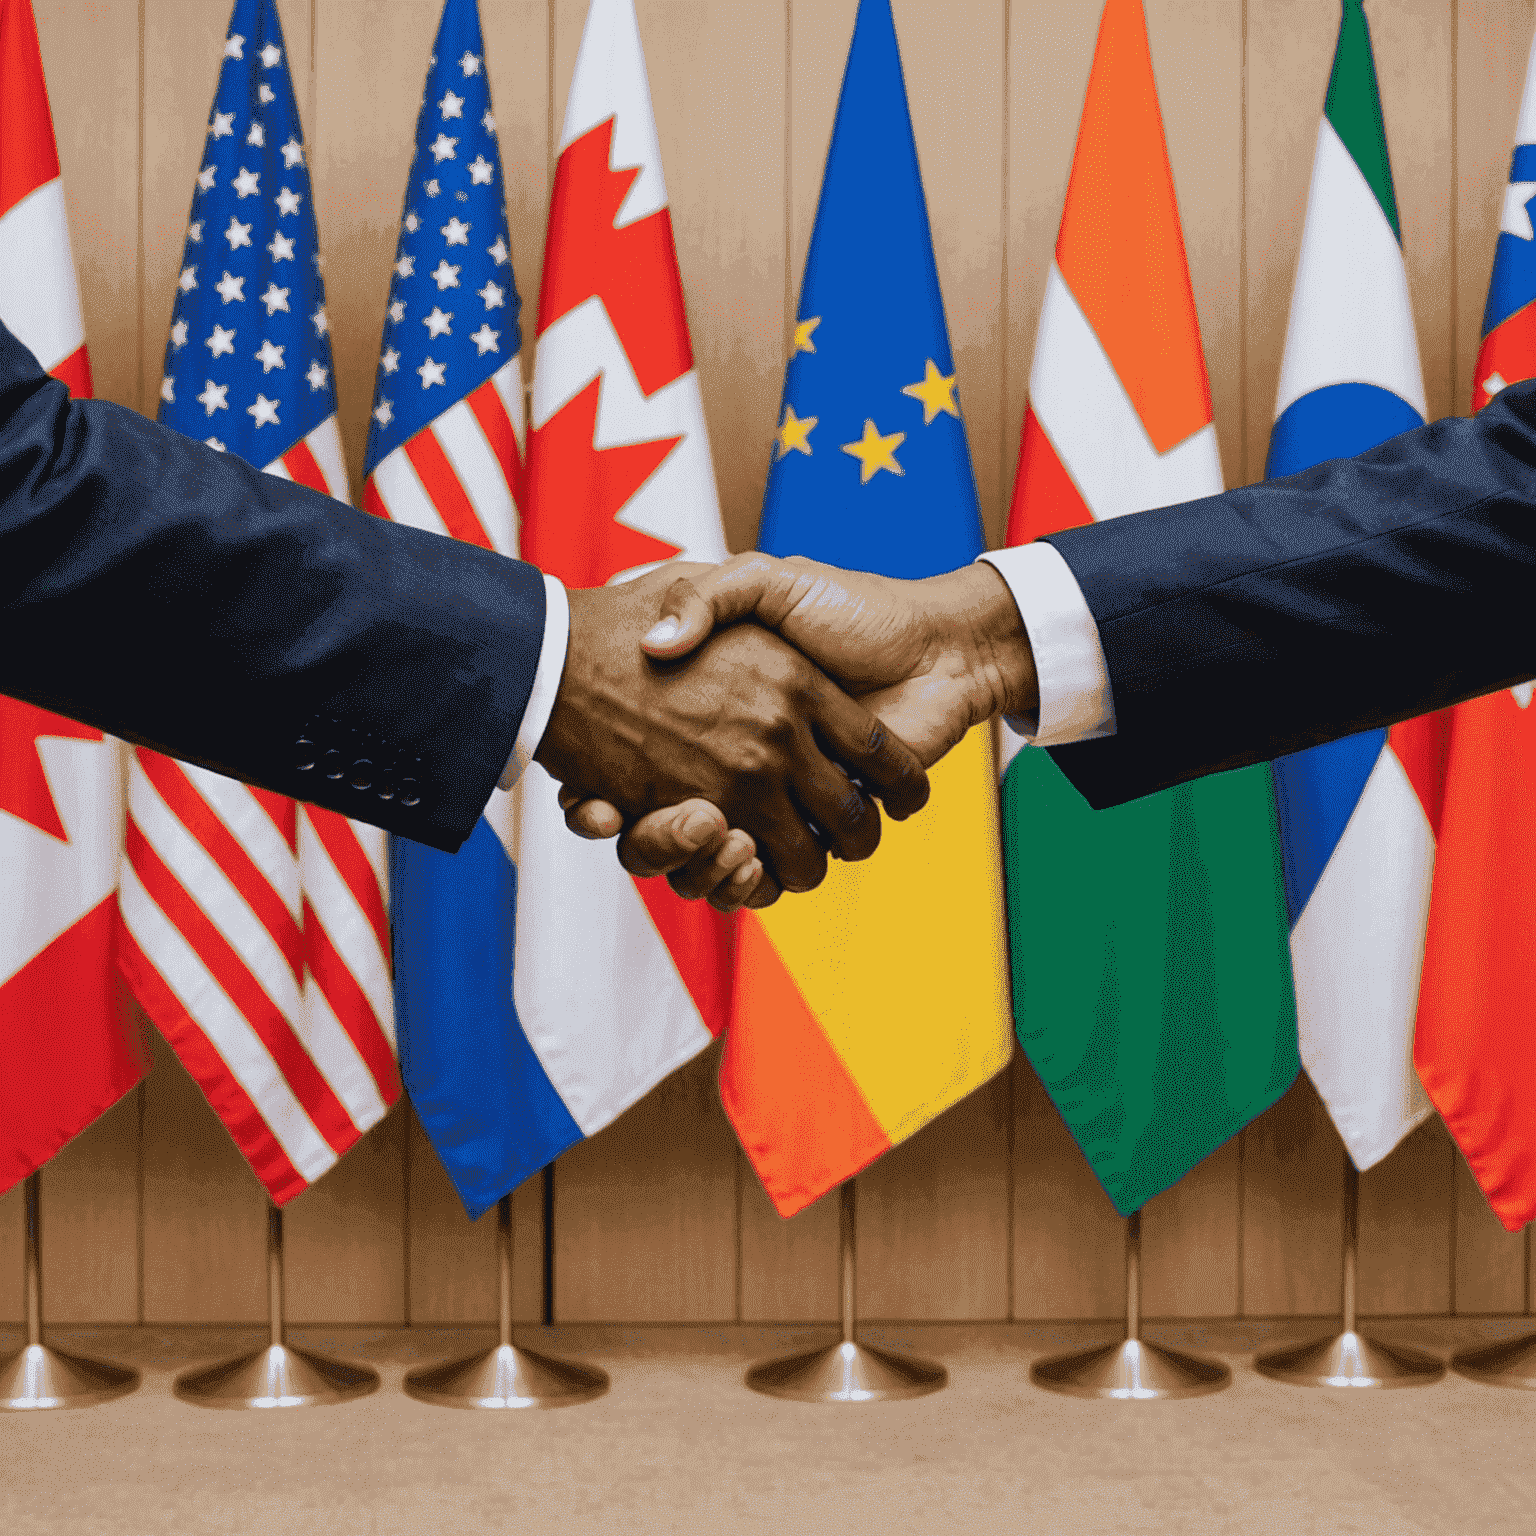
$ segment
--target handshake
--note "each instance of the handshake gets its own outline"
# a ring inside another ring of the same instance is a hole
[[[568,826],[587,838],[619,837],[619,859],[637,877],[666,873],[674,891],[725,911],[769,905],[784,891],[810,891],[825,878],[828,857],[861,860],[874,852],[880,839],[880,805],[898,821],[920,810],[929,796],[926,770],[976,725],[997,714],[1032,711],[1039,701],[1033,657],[1018,609],[1002,577],[986,562],[918,581],[845,571],[809,560],[748,553],[717,565],[673,564],[616,587],[571,592],[568,654],[554,707],[535,758],[559,783]]]

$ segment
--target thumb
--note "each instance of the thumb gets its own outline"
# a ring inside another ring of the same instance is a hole
[[[664,591],[658,620],[642,639],[642,649],[656,659],[669,660],[684,656],[701,644],[713,630],[757,611],[780,575],[780,561],[757,552],[732,558],[697,575],[678,579]]]

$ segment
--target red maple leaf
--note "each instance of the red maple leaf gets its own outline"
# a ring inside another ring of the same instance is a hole
[[[67,844],[68,836],[58,812],[37,747],[37,738],[47,736],[101,742],[104,733],[19,700],[0,696],[0,811],[7,812]]]
[[[521,531],[521,557],[573,588],[599,587],[624,570],[674,557],[681,548],[615,521],[616,516],[682,439],[673,437],[603,449],[594,446],[597,404],[602,381],[599,377],[567,402],[544,426],[531,433],[527,460],[528,504],[533,511]]]
[[[613,222],[640,169],[610,170],[612,117],[567,146],[558,163],[552,192],[537,329],[541,336],[553,322],[593,296],[600,297],[646,397],[690,370],[693,362],[669,209],[665,208],[618,229]]]

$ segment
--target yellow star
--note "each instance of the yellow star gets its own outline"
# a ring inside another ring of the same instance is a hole
[[[923,405],[925,426],[931,424],[940,412],[946,412],[956,418],[960,415],[955,397],[956,378],[953,374],[946,376],[941,373],[932,359],[927,359],[924,380],[903,387],[902,393],[920,401]]]
[[[801,352],[816,353],[816,347],[811,339],[812,334],[821,322],[818,316],[797,322],[795,329],[792,356]]]
[[[899,476],[905,473],[894,457],[894,451],[906,439],[904,431],[881,436],[872,420],[866,419],[862,438],[858,442],[841,445],[844,452],[859,459],[861,463],[861,484],[866,484],[878,470],[885,469]]]
[[[776,436],[777,448],[776,457],[781,458],[792,450],[797,450],[809,456],[813,453],[808,439],[811,431],[820,419],[814,416],[802,419],[797,417],[792,406],[786,403],[784,418]]]

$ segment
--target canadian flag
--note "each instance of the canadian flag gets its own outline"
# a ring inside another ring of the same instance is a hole
[[[644,59],[632,0],[592,0],[571,84],[552,195],[539,306],[521,553],[570,587],[590,587],[631,578],[674,556],[718,562],[727,552],[685,310]],[[535,763],[519,782],[518,881],[514,990],[517,1014],[560,1097],[583,1136],[600,1129],[724,1028],[729,1007],[734,923],[701,903],[681,903],[662,879],[635,881],[621,870],[610,844],[581,842],[566,829],[553,780]]]
[[[145,1071],[136,1037],[117,1001],[112,962],[118,864],[123,835],[122,747],[102,733],[17,700],[0,697],[0,1062],[0,1192],[42,1164],[138,1082]],[[5,132],[0,137],[0,319],[77,398],[91,395],[91,377],[68,234],[65,204],[31,0],[0,0],[0,97],[5,103]]]

